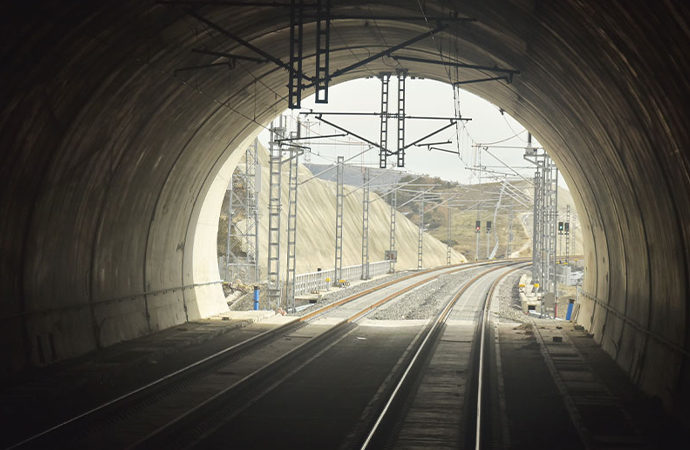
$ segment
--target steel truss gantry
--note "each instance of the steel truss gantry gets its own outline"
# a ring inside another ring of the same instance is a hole
[[[245,163],[244,168],[239,164],[231,177],[228,192],[229,196],[228,225],[226,261],[226,281],[230,282],[239,279],[246,282],[255,282],[259,280],[258,252],[258,214],[256,172],[258,163],[257,154],[258,144],[256,140],[245,151]],[[242,226],[233,224],[241,220],[243,222]]]

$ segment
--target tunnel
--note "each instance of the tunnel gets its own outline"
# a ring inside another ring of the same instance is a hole
[[[2,8],[0,137],[2,193],[0,280],[4,377],[30,366],[46,365],[215,313],[224,306],[215,254],[218,217],[230,174],[246,144],[287,106],[287,71],[272,62],[239,59],[216,69],[180,70],[225,60],[196,50],[201,49],[263,59],[238,39],[285,62],[290,56],[288,2],[170,2],[111,0],[96,2],[4,2]],[[330,62],[331,73],[427,32],[427,36],[395,52],[402,57],[450,60],[516,71],[512,80],[467,85],[466,89],[501,107],[531,131],[557,163],[575,199],[584,230],[585,282],[579,322],[641,389],[687,421],[690,396],[688,279],[690,244],[689,78],[690,11],[684,1],[631,2],[508,0],[431,1],[333,1]],[[447,82],[455,80],[446,66],[395,60],[386,55],[332,79],[331,85],[402,66],[415,76]],[[307,16],[304,23],[304,73],[314,73],[315,21]],[[435,17],[459,17],[473,20],[454,20],[438,28]],[[468,68],[461,76],[470,78],[478,73]]]

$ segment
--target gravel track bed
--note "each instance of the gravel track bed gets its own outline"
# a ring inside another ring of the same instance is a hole
[[[405,320],[428,319],[435,317],[446,303],[449,297],[455,294],[465,282],[486,268],[478,267],[452,274],[445,274],[427,284],[421,286],[390,302],[373,313],[367,318],[378,320]]]
[[[530,272],[527,270],[518,270],[504,279],[499,285],[497,294],[495,294],[494,300],[498,297],[499,305],[499,313],[501,318],[520,323],[526,323],[530,322],[530,317],[524,314],[521,309],[519,295],[518,282],[521,275]]]

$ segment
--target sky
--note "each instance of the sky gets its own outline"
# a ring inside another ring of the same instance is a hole
[[[527,144],[528,132],[520,123],[489,102],[464,90],[458,90],[460,115],[473,120],[460,123],[458,129],[454,126],[421,142],[451,142],[435,146],[456,152],[453,154],[432,150],[425,147],[411,147],[406,150],[405,172],[425,174],[464,184],[492,181],[509,174],[514,178],[533,178],[534,166],[523,159],[524,148]],[[303,99],[301,111],[321,111],[380,112],[381,82],[378,78],[361,78],[329,87],[329,104],[315,104],[313,96]],[[455,117],[454,95],[452,85],[431,80],[407,78],[406,83],[406,115]],[[301,161],[323,164],[333,164],[339,155],[345,156],[348,164],[378,167],[378,149],[366,150],[371,146],[351,137],[339,137],[305,141],[305,145],[311,146],[311,152],[306,153]],[[333,116],[323,115],[325,119],[377,143],[379,139],[380,120],[378,116]],[[446,120],[420,120],[406,119],[405,142],[409,144],[450,122]],[[326,135],[341,133],[311,116],[300,115],[304,135]],[[389,149],[397,149],[397,120],[390,119],[388,125]],[[390,84],[389,112],[397,112],[397,79],[391,78]],[[283,114],[288,115],[288,130],[294,130],[299,110],[286,110]],[[267,146],[270,134],[265,129],[259,136],[259,140]],[[477,152],[477,145],[489,145],[488,151]],[[482,174],[476,169],[480,160],[486,171]],[[391,158],[387,167],[392,167],[395,161]],[[512,171],[505,167],[503,163],[512,166]],[[532,145],[540,146],[535,139]],[[491,175],[488,171],[500,172]],[[518,148],[500,148],[505,146]],[[562,178],[560,184],[565,187]]]

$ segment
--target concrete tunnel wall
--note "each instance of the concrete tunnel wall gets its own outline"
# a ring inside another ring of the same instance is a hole
[[[235,70],[213,69],[175,73],[175,69],[214,61],[190,49],[205,48],[255,56],[186,14],[186,8],[145,1],[59,2],[55,0],[28,7],[8,2],[2,5],[0,115],[1,180],[0,336],[4,342],[3,373],[7,375],[29,364],[44,364],[177,324],[222,307],[217,271],[209,261],[216,234],[200,232],[216,227],[221,198],[218,190],[244,143],[285,106],[287,72],[269,64],[240,62]],[[471,63],[515,68],[521,72],[510,85],[502,82],[470,85],[466,88],[503,108],[530,129],[556,160],[573,193],[584,228],[586,256],[586,293],[578,319],[643,390],[662,399],[673,412],[688,418],[688,272],[690,181],[688,174],[689,60],[688,8],[683,2],[517,1],[478,0],[458,2],[422,2],[428,15],[447,14],[449,6],[477,22],[452,25],[433,39],[422,40],[398,54],[436,58],[441,51]],[[346,20],[333,22],[331,71],[429,29],[424,22]],[[289,52],[286,9],[202,6],[196,11],[285,61]],[[419,2],[337,1],[333,13],[421,15]],[[374,74],[397,67],[392,59],[383,57],[335,82]],[[448,72],[441,66],[404,64],[413,74],[448,82]],[[313,48],[314,24],[305,25],[305,49]],[[306,57],[304,71],[313,73],[313,57]]]

